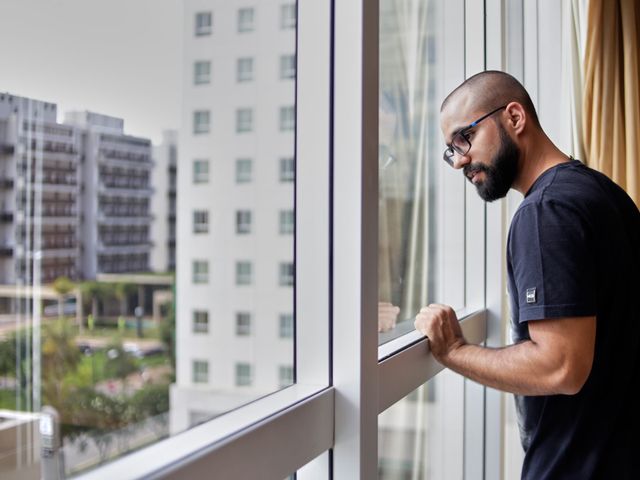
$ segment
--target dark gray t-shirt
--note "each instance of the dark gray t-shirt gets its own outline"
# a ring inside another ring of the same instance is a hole
[[[564,479],[637,478],[640,471],[640,456],[637,452],[640,404],[632,394],[640,385],[640,311],[637,304],[640,293],[640,212],[628,195],[607,177],[587,167],[575,159],[546,170],[530,188],[513,219],[508,237],[507,260],[512,317],[512,334],[514,343],[529,339],[528,322],[543,319],[596,315],[597,320],[594,364],[585,385],[577,395],[516,396],[519,424],[525,455],[522,479]]]

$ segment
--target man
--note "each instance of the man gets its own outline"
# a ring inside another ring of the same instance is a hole
[[[608,178],[562,153],[544,133],[528,94],[518,81],[504,72],[483,72],[467,80],[449,95],[441,107],[441,127],[448,146],[443,157],[453,168],[460,169],[487,202],[504,197],[511,187],[525,196],[513,219],[508,238],[507,259],[514,345],[498,349],[466,344],[454,311],[449,306],[434,304],[424,307],[416,318],[415,327],[429,338],[430,351],[441,364],[483,385],[515,394],[525,458],[522,473],[523,479],[625,479],[640,476],[640,456],[638,452],[639,411],[633,391],[640,386],[640,313],[635,301],[640,289],[640,212],[628,195]]]

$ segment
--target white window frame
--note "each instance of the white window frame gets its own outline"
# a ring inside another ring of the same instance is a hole
[[[279,210],[279,233],[282,235],[289,235],[294,233],[295,229],[295,212],[290,209],[285,210]]]
[[[209,380],[209,363],[207,360],[194,359],[192,362],[192,384],[208,384]]]
[[[295,29],[297,21],[296,20],[296,2],[289,2],[291,3],[282,4],[280,7],[280,28],[284,30],[289,29]]]
[[[235,284],[238,286],[249,286],[253,284],[253,262],[246,260],[240,260],[236,261],[235,268]]]
[[[294,285],[295,281],[295,268],[293,262],[279,262],[279,279],[278,284],[283,287],[289,287]]]
[[[238,235],[247,235],[252,233],[253,223],[253,216],[251,210],[237,210],[235,217],[235,233]]]
[[[295,79],[296,73],[296,58],[294,54],[288,54],[286,55],[281,55],[279,62],[280,79],[283,80]]]
[[[195,159],[193,162],[193,184],[207,184],[209,181],[209,160],[205,159]],[[207,168],[201,168],[205,166]]]
[[[252,108],[237,108],[236,111],[236,133],[249,133],[253,131],[253,122],[254,112]]]
[[[206,310],[198,309],[194,309],[192,315],[192,332],[196,334],[205,334],[209,333],[209,312]]]
[[[296,288],[296,345],[295,384],[175,436],[133,453],[77,478],[156,478],[170,474],[176,478],[204,478],[214,471],[222,478],[283,478],[298,470],[297,479],[333,478],[337,480],[377,478],[377,415],[392,402],[402,398],[437,373],[438,367],[428,351],[427,341],[410,332],[387,344],[387,351],[378,348],[378,333],[371,323],[377,316],[377,148],[378,2],[299,1],[298,17],[305,28],[298,31],[298,78],[296,150],[296,224],[300,234],[296,241],[296,278],[302,288]],[[490,272],[476,269],[480,262],[472,262],[466,275],[465,294],[474,313],[458,312],[465,333],[471,341],[481,342],[492,325],[483,309],[502,295],[486,288],[479,297],[477,280]],[[463,40],[472,53],[477,53],[477,44],[484,46],[484,29],[477,26],[482,23],[484,5],[463,0],[449,0],[452,21],[464,17],[465,36],[450,28],[451,41]],[[464,233],[469,252],[473,241],[482,240],[480,249],[487,250],[485,217],[495,222],[497,214],[474,200],[475,192],[466,188],[468,214]],[[483,422],[489,417],[490,402],[484,400],[487,390],[465,383],[465,417],[481,411],[481,415],[472,419],[474,437],[465,434],[465,449],[472,439],[484,438]],[[484,457],[465,458],[465,479],[484,478],[489,452]],[[469,51],[463,68],[470,73],[483,59],[483,54],[470,61]],[[340,334],[329,337],[329,313]],[[280,442],[264,441],[273,438],[288,439],[292,448]],[[335,50],[330,50],[330,31],[334,36]],[[500,263],[493,251],[485,257]],[[328,276],[331,252],[333,275]],[[251,458],[251,462],[235,461],[239,458]],[[486,0],[494,8],[498,0]],[[332,448],[331,462],[325,453]],[[334,103],[329,116],[330,98]]]
[[[279,328],[278,332],[279,338],[285,339],[292,338],[294,334],[294,327],[293,316],[290,314],[279,314]]]
[[[209,84],[211,81],[211,61],[202,60],[200,61],[194,61],[194,85],[200,85]]]
[[[195,285],[208,284],[209,280],[209,262],[206,260],[192,260],[192,283]]]
[[[279,110],[279,130],[282,132],[289,132],[295,130],[295,106],[281,106]]]
[[[250,312],[244,311],[236,312],[235,325],[235,332],[236,336],[242,337],[251,336],[252,330],[252,316]]]
[[[239,83],[245,82],[249,82],[254,80],[254,70],[255,62],[253,57],[241,57],[236,60],[236,81]]]
[[[291,182],[295,181],[295,159],[292,157],[283,157],[279,159],[279,178],[280,182]]]
[[[253,382],[253,376],[254,370],[253,365],[247,362],[237,362],[235,365],[235,386],[240,387],[248,387],[252,386]],[[246,372],[243,370],[247,370]]]
[[[197,110],[193,112],[193,134],[197,135],[210,133],[211,123],[211,114],[209,110]]]
[[[244,7],[237,10],[237,33],[248,33],[254,31],[255,27],[255,8],[251,7]]]
[[[213,13],[210,11],[202,11],[200,12],[196,12],[194,18],[194,28],[195,36],[198,37],[211,35],[213,31]],[[209,22],[203,22],[202,20],[206,19],[207,17]]]
[[[237,158],[235,165],[235,179],[236,183],[241,184],[249,183],[252,181],[253,173],[253,160],[250,158]]]
[[[193,210],[193,233],[198,234],[205,233],[209,233],[209,210]]]

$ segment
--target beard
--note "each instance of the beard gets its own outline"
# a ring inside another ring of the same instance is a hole
[[[481,172],[485,172],[485,179],[476,184],[477,192],[482,199],[489,202],[505,197],[514,182],[518,172],[518,162],[520,155],[520,149],[510,137],[502,125],[497,123],[499,131],[500,141],[500,147],[497,153],[493,157],[490,165],[484,165],[480,164],[476,165],[470,163],[464,167],[463,172],[467,179],[472,173]]]

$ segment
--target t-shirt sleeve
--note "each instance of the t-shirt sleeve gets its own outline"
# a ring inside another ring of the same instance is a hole
[[[511,226],[509,252],[516,290],[519,322],[532,320],[576,316],[588,316],[596,314],[596,300],[595,255],[592,238],[586,223],[575,210],[555,202],[545,201],[524,206],[515,215]]]

